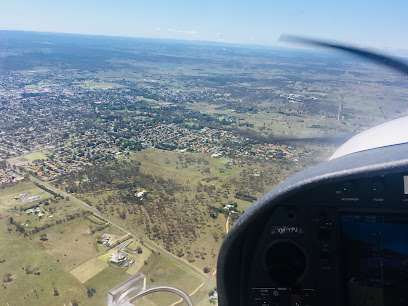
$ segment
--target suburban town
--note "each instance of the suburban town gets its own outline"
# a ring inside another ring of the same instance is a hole
[[[244,159],[254,159],[271,160],[284,159],[296,163],[309,152],[298,150],[291,146],[260,142],[240,135],[238,131],[204,127],[199,129],[188,123],[194,123],[194,119],[181,123],[168,123],[164,120],[158,121],[155,117],[167,115],[159,114],[158,110],[180,108],[172,104],[149,102],[152,111],[144,115],[140,113],[125,120],[119,117],[113,120],[107,115],[98,110],[104,108],[107,113],[112,113],[111,103],[95,102],[90,105],[83,102],[90,94],[87,89],[77,86],[43,85],[35,88],[31,87],[0,92],[0,96],[4,102],[0,114],[3,124],[10,122],[14,123],[0,132],[0,157],[11,160],[13,164],[28,173],[33,174],[45,181],[50,181],[62,175],[88,167],[96,163],[116,158],[126,158],[130,151],[141,150],[145,148],[155,148],[180,152],[192,152],[205,153],[214,158],[225,157],[237,160]],[[100,93],[106,101],[113,91],[118,97],[126,89],[120,88]],[[99,118],[98,127],[90,123],[86,117],[91,112]],[[33,154],[31,161],[23,156],[29,156],[34,152],[42,152],[36,160]],[[10,181],[4,177],[3,183]],[[17,176],[11,180],[21,179]]]

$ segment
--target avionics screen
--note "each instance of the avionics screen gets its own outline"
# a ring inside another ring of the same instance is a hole
[[[340,215],[341,229],[342,251],[346,288],[350,306],[360,306],[366,305],[381,306],[408,305],[408,215],[402,214],[370,214],[344,213]]]

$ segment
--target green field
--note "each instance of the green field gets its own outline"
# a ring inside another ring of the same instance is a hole
[[[4,303],[11,305],[43,305],[68,304],[73,301],[78,301],[87,299],[86,294],[86,290],[78,280],[64,269],[64,267],[52,256],[44,251],[43,247],[38,242],[23,238],[15,232],[9,234],[5,234],[7,225],[4,219],[0,221],[0,240],[1,244],[0,253],[0,260],[5,260],[0,266],[0,271],[2,271],[2,277],[6,274],[11,274],[12,281],[4,283],[0,291],[0,300]],[[27,269],[37,271],[39,275],[32,273],[27,275]],[[58,292],[58,296],[54,296],[54,287]]]
[[[31,161],[36,160],[46,160],[47,158],[47,157],[44,152],[34,152],[25,156],[23,156]]]
[[[96,241],[96,237],[92,236],[89,229],[90,223],[82,218],[77,218],[71,222],[67,222],[50,228],[47,232],[48,241],[53,246],[45,251],[58,260],[63,267],[68,271],[72,270],[83,263],[99,255]]]
[[[41,200],[51,197],[48,193],[39,188],[35,186],[33,182],[29,181],[24,181],[26,182],[21,182],[17,185],[0,190],[0,217],[2,214],[2,210],[5,210],[16,207],[17,209],[38,203],[39,202],[27,202],[27,197],[36,196],[41,196]],[[24,200],[14,200],[13,198],[21,194],[22,193],[30,193]]]
[[[73,86],[75,86],[90,89],[110,89],[122,87],[121,85],[113,83],[103,82],[86,82],[82,83],[79,83]]]
[[[30,236],[26,237],[14,230],[8,233],[9,223],[9,217],[3,217],[0,221],[0,263],[0,269],[2,277],[6,274],[11,274],[11,281],[3,284],[0,293],[0,301],[9,303],[9,305],[68,305],[75,301],[85,305],[101,305],[105,303],[108,290],[114,287],[129,277],[125,269],[113,267],[95,257],[99,255],[96,245],[96,236],[89,235],[89,227],[92,223],[81,218],[55,225]],[[98,282],[92,283],[96,292],[92,298],[86,297],[90,279],[96,279],[101,273],[102,279],[97,287]],[[46,234],[47,241],[41,241],[40,236]],[[58,292],[58,296],[55,296],[54,287]],[[119,277],[111,277],[113,273]],[[105,280],[103,275],[108,275]]]

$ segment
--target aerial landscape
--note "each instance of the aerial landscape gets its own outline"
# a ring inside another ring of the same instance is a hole
[[[147,285],[172,285],[189,294],[195,305],[217,305],[216,282],[216,264],[220,245],[234,222],[261,196],[290,176],[329,158],[338,147],[352,136],[373,126],[408,114],[408,87],[405,77],[365,61],[329,51],[176,40],[115,37],[0,30],[0,268],[1,274],[0,300],[8,305],[106,305],[108,291],[138,273],[146,275]],[[179,297],[166,293],[156,293],[135,301],[135,305],[184,305]]]

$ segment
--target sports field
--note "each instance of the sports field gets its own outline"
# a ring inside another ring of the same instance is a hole
[[[44,152],[34,152],[29,154],[23,157],[25,157],[25,158],[31,161],[36,160],[43,160],[47,159],[47,157]]]

